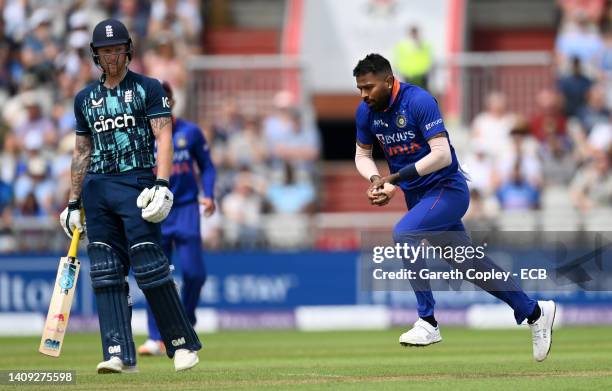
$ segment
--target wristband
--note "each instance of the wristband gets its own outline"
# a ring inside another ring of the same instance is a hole
[[[81,201],[79,197],[78,199],[73,199],[68,201],[68,210],[75,210],[80,209],[81,205]]]
[[[414,163],[404,167],[398,171],[400,181],[407,181],[415,179],[421,176],[417,173],[416,167]]]
[[[155,182],[155,186],[158,186],[169,187],[169,181],[165,179],[159,178],[157,178]]]

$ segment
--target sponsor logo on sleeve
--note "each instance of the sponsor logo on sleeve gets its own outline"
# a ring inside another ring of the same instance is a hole
[[[429,123],[425,125],[425,130],[428,130],[439,124],[443,123],[443,119],[441,118],[438,119]]]

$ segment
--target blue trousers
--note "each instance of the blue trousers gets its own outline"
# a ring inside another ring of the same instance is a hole
[[[203,260],[200,233],[200,221],[199,206],[197,202],[173,206],[170,213],[162,225],[162,249],[172,264],[173,249],[178,256],[183,278],[181,293],[182,302],[188,317],[193,326],[196,322],[195,311],[198,305],[201,290],[206,280],[207,274]],[[147,307],[149,339],[162,340],[153,315],[149,306]]]
[[[393,232],[395,242],[417,246],[423,239],[427,239],[432,245],[466,246],[471,244],[471,240],[468,235],[461,220],[469,205],[469,192],[465,178],[461,173],[456,173],[450,177],[443,179],[435,185],[422,191],[412,192],[405,192],[405,200],[409,210],[395,226]],[[506,281],[495,280],[491,282],[473,281],[475,284],[506,303],[513,309],[516,322],[520,325],[534,310],[537,302],[527,296],[514,279],[510,278]],[[410,281],[416,296],[419,317],[423,318],[434,314],[435,301],[430,287],[429,280],[415,279]],[[458,263],[448,260],[449,264],[460,270],[470,268],[483,271],[502,270],[486,256],[484,258],[470,262]],[[406,268],[417,271],[425,266],[425,261],[421,259],[412,264],[405,264]]]

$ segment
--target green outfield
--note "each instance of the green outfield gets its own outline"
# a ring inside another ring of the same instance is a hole
[[[77,385],[61,387],[66,390],[201,390],[224,389],[264,390],[295,389],[356,390],[360,389],[385,390],[409,389],[414,390],[575,390],[612,389],[612,328],[592,327],[588,328],[562,328],[555,331],[552,354],[543,364],[532,361],[529,329],[486,331],[451,328],[443,329],[444,342],[427,348],[403,348],[397,342],[400,330],[362,332],[323,332],[303,333],[291,331],[239,332],[224,332],[201,336],[206,347],[200,352],[200,365],[188,372],[175,374],[171,360],[164,358],[142,358],[138,363],[140,374],[96,375],[95,366],[101,358],[98,336],[90,334],[68,334],[61,358],[50,358],[37,353],[39,338],[0,338],[0,369],[71,369],[77,371]],[[39,389],[43,387],[0,386],[0,389]]]

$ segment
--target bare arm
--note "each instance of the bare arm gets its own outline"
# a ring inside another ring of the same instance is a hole
[[[80,198],[82,187],[82,183],[90,164],[91,156],[91,150],[92,148],[90,135],[76,135],[75,148],[74,148],[71,166],[71,183],[70,200],[75,200]]]
[[[373,181],[372,187],[377,188],[382,187],[385,182],[395,184],[403,179],[414,177],[423,176],[439,170],[446,167],[452,163],[452,157],[448,140],[444,133],[439,133],[427,141],[432,151],[418,161],[403,168],[399,171],[384,178],[380,178]]]
[[[150,120],[150,124],[157,142],[157,178],[160,179],[169,180],[172,170],[173,152],[172,129],[172,120],[170,116],[164,117],[154,118]]]
[[[446,167],[452,163],[452,157],[448,140],[443,133],[440,133],[428,140],[428,143],[430,147],[430,153],[415,163],[418,174],[421,176],[434,172]]]
[[[363,177],[371,182],[376,178],[380,178],[380,174],[374,161],[372,157],[372,152],[373,146],[370,144],[362,144],[357,140],[356,145],[355,162],[357,170]]]

